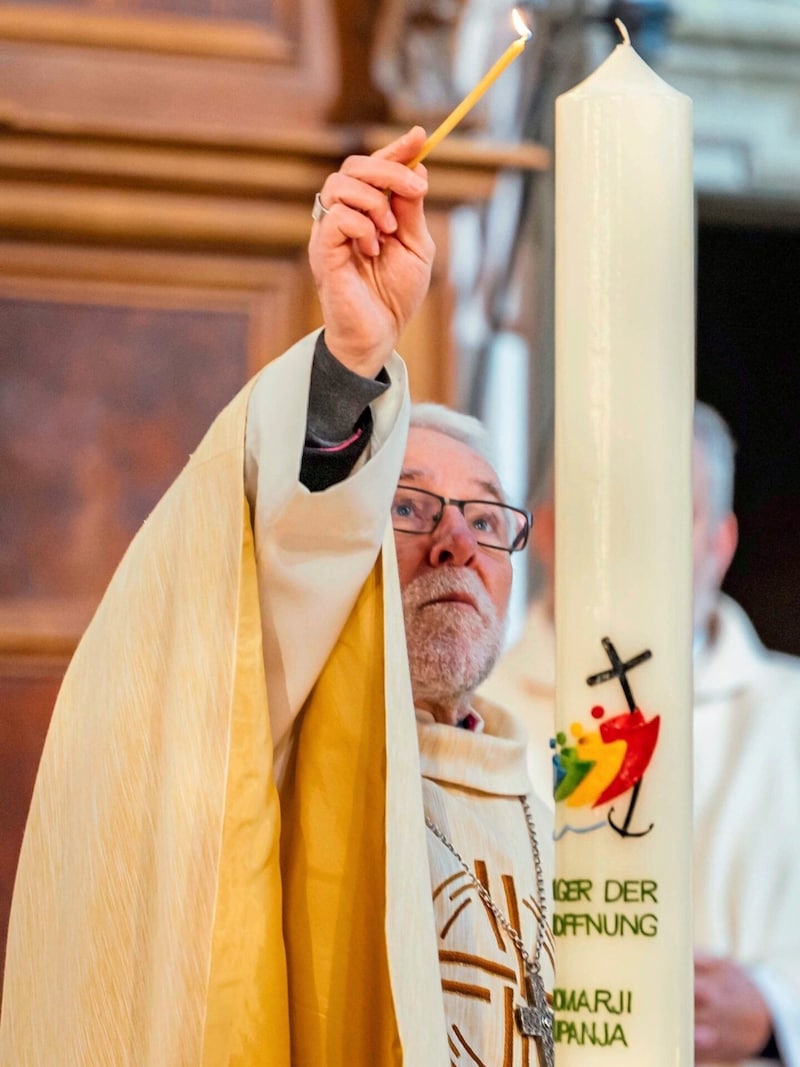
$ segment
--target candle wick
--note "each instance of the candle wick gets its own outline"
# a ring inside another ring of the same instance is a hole
[[[621,35],[624,45],[631,45],[631,40],[627,28],[620,18],[615,18],[614,20],[615,24]]]

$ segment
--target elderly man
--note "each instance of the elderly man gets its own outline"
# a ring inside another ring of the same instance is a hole
[[[552,943],[546,922],[551,866],[549,817],[529,794],[524,733],[510,716],[472,697],[499,652],[511,578],[510,553],[526,544],[528,514],[508,506],[474,424],[436,407],[409,416],[404,367],[392,348],[427,290],[434,249],[424,220],[425,171],[408,169],[425,136],[418,128],[371,157],[353,157],[328,178],[315,204],[310,256],[326,327],[267,367],[221,415],[127,552],[70,666],[54,713],[26,830],[12,910],[0,1038],[0,1064],[16,1067],[377,1065],[551,1062]]]
[[[800,928],[795,913],[800,894],[800,856],[788,843],[796,838],[800,817],[800,661],[764,649],[742,608],[719,591],[737,546],[737,524],[733,511],[734,445],[726,424],[712,408],[698,403],[694,420],[694,615],[695,637],[694,777],[695,1034],[696,1061],[737,1064],[758,1058],[777,1058],[787,1067],[800,1067]],[[534,549],[542,568],[545,588],[531,607],[523,639],[508,652],[481,692],[520,713],[533,735],[529,760],[533,781],[542,789],[550,776],[548,740],[553,730],[554,682],[552,581],[554,565],[552,493],[545,493],[537,514]]]

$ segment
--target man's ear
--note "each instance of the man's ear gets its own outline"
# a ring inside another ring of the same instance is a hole
[[[714,535],[714,552],[717,566],[718,586],[721,585],[729,569],[738,545],[738,522],[734,513],[730,511],[719,524]]]

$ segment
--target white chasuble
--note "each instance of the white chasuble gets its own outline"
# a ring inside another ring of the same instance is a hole
[[[550,916],[553,867],[552,819],[543,803],[531,791],[526,764],[527,737],[522,726],[501,708],[476,700],[473,707],[484,721],[483,732],[439,724],[423,712],[417,712],[425,813],[465,861],[469,875],[445,844],[428,830],[428,851],[447,1032],[451,1063],[503,1067],[536,1067],[538,1060],[534,1041],[520,1032],[515,1019],[517,1007],[526,1003],[525,963],[512,938],[481,897],[475,881],[481,884],[533,957],[541,912],[532,847],[521,797],[527,794],[537,833],[546,897],[546,914]],[[549,1001],[553,987],[553,937],[546,924],[541,952],[541,972]]]

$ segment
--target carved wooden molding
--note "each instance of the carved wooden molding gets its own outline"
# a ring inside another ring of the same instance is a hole
[[[277,29],[229,20],[203,19],[189,16],[100,13],[56,6],[43,8],[20,4],[0,6],[0,39],[82,47],[205,57],[231,58],[266,63],[287,63],[295,52],[295,43]]]
[[[252,0],[248,3],[227,1],[200,14],[183,14],[183,0],[147,0],[139,5],[97,0],[93,3],[25,4],[0,5],[0,65],[3,71],[0,112],[11,120],[58,120],[76,123],[105,123],[117,132],[138,131],[193,135],[222,130],[256,132],[270,126],[290,127],[297,122],[322,121],[339,89],[337,55],[331,44],[333,24],[328,0]]]
[[[372,151],[398,134],[390,128],[308,130],[264,138],[259,144],[249,141],[183,143],[167,139],[125,138],[22,127],[0,136],[0,233],[7,236],[75,240],[112,244],[131,242],[152,247],[213,247],[220,250],[273,251],[304,246],[309,236],[312,198],[327,176],[347,154]],[[489,199],[500,167],[543,169],[550,165],[547,151],[536,145],[509,146],[486,144],[452,136],[429,162],[431,206]]]
[[[0,199],[0,229],[6,236],[83,240],[117,245],[129,242],[160,247],[198,247],[269,251],[300,246],[308,239],[309,211],[298,206],[211,197],[194,197],[182,194],[121,190],[74,188],[67,185],[42,185],[4,182]]]
[[[24,663],[27,673],[31,663],[46,660],[49,665],[54,661],[66,666],[96,608],[96,601],[27,601],[22,599],[17,601],[6,600],[0,604],[0,664],[3,675],[7,673],[13,659],[20,668]]]

